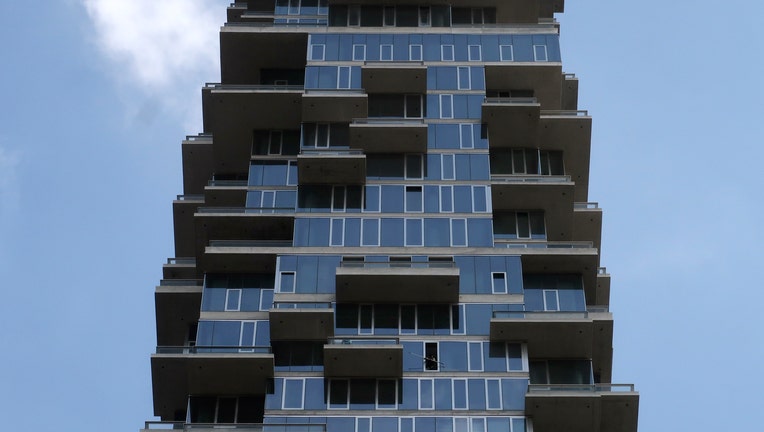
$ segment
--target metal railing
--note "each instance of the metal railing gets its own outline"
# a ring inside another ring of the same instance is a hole
[[[587,110],[541,110],[540,115],[550,117],[588,117],[589,115]]]
[[[326,432],[326,425],[322,424],[288,424],[234,423],[191,423],[179,422],[157,421],[146,421],[144,430],[177,430],[203,432],[219,432],[221,429],[226,430],[233,430],[239,432]]]
[[[634,392],[635,390],[634,384],[529,384],[528,389],[528,393],[537,393],[558,392],[562,393],[566,392],[577,393],[586,392],[584,393],[621,392]]]
[[[574,205],[574,209],[582,209],[580,210],[587,209],[598,209],[599,207],[597,202],[575,202]]]
[[[273,301],[273,309],[320,309],[324,310],[328,309],[332,309],[332,302],[319,302],[297,301]]]
[[[588,241],[555,242],[537,241],[527,241],[524,239],[517,240],[509,239],[498,239],[494,238],[494,246],[502,248],[527,248],[550,249],[586,249],[594,247],[592,242]]]
[[[228,187],[236,187],[247,186],[248,183],[247,180],[220,179],[219,179],[212,179],[208,181],[208,186],[219,187],[223,186]]]
[[[456,263],[452,261],[439,261],[417,262],[403,261],[381,262],[357,261],[341,261],[340,267],[347,268],[376,268],[380,269],[395,268],[456,268]]]
[[[208,244],[211,247],[290,247],[294,244],[292,240],[210,240]]]
[[[361,89],[305,89],[305,94],[309,95],[313,94],[318,95],[345,96],[343,95],[352,96],[358,96],[360,95],[365,96],[366,94],[365,90]]]
[[[376,338],[345,337],[334,337],[328,339],[328,344],[333,345],[400,345],[400,342],[399,338],[382,337]]]
[[[424,66],[424,61],[415,61],[417,60],[403,61],[398,60],[394,61],[374,60],[368,60],[363,63],[364,66],[370,66],[386,68],[397,68],[409,66]]]
[[[389,117],[375,117],[373,118],[356,118],[352,120],[352,125],[359,125],[363,124],[372,125],[424,125],[424,119],[420,118]]]
[[[491,181],[510,183],[553,183],[570,182],[572,178],[568,175],[513,175],[509,174],[503,175],[499,174],[497,175],[491,175]]]
[[[608,274],[607,269],[606,267],[598,267],[597,272],[598,275],[606,275]]]
[[[203,279],[160,279],[160,286],[203,286]]]
[[[537,98],[533,97],[487,97],[484,99],[484,103],[491,104],[506,104],[513,105],[511,104],[521,105],[538,104]]]
[[[231,353],[254,354],[271,354],[271,346],[156,346],[156,354],[196,354],[219,353]]]
[[[175,257],[171,258],[167,258],[167,264],[170,265],[195,265],[196,263],[196,258],[194,257]]]
[[[291,91],[301,91],[305,89],[303,85],[273,84],[250,84],[252,85],[237,84],[206,83],[204,88],[208,89],[231,90],[258,91],[258,90],[271,91],[282,91],[286,90]]]
[[[339,149],[330,147],[325,149],[319,148],[305,148],[301,149],[300,155],[312,156],[315,155],[317,156],[338,155],[342,156],[347,155],[364,155],[364,152],[361,150]]]
[[[516,319],[539,320],[547,320],[552,321],[559,320],[563,321],[568,320],[573,320],[588,319],[588,311],[493,311],[493,318],[498,319]]]
[[[199,133],[201,134],[193,135],[188,135],[185,137],[185,141],[202,141],[211,140],[213,137],[211,133]]]
[[[205,198],[203,194],[185,194],[181,195],[177,195],[176,198],[177,201],[204,201],[204,197]]]
[[[287,214],[295,212],[295,207],[201,207],[197,209],[197,213],[210,214]]]

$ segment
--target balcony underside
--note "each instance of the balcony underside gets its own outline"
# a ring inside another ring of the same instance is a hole
[[[389,122],[375,121],[367,123],[350,123],[350,148],[363,150],[365,154],[373,153],[425,153],[427,149],[428,126],[422,122],[417,123],[402,121],[397,124],[392,118]]]
[[[459,296],[459,268],[386,268],[338,267],[336,275],[336,296],[338,302],[353,303],[457,303]]]
[[[306,65],[306,55],[308,47],[308,32],[303,29],[294,29],[286,28],[279,30],[272,27],[247,28],[227,27],[220,32],[221,78],[223,84],[260,84],[260,71],[265,68],[274,69],[304,69]]]
[[[534,97],[538,99],[542,110],[558,110],[562,108],[561,99],[562,67],[560,63],[537,63],[503,62],[485,64],[486,89],[502,89],[533,90]]]
[[[297,163],[298,167],[298,184],[364,184],[366,179],[366,156],[363,154],[311,154],[305,153],[299,155]]]
[[[296,340],[325,340],[330,337],[334,336],[334,309],[297,309],[271,309],[269,312],[271,340],[281,340],[285,341]]]
[[[425,94],[427,90],[427,67],[419,62],[400,63],[396,62],[374,62],[363,66],[361,71],[362,73],[362,86],[367,93]]]
[[[200,255],[211,240],[251,240],[270,239],[287,240],[292,238],[294,227],[294,213],[244,213],[243,208],[241,213],[216,213],[208,212],[195,214],[196,244],[196,249]]]
[[[202,286],[157,286],[155,293],[155,306],[157,341],[158,345],[167,346],[178,346],[184,344],[188,335],[189,327],[198,321],[201,304]]]
[[[454,0],[447,2],[440,0],[436,1],[428,1],[426,4],[436,5],[441,4],[449,4],[453,7],[495,7],[497,15],[496,19],[498,23],[529,23],[536,24],[541,16],[542,10],[540,2],[549,0],[515,0],[508,2],[501,0],[488,0],[482,1],[477,4],[474,0]],[[381,4],[390,5],[412,5],[412,0],[386,0],[382,2],[378,0],[329,0],[329,4],[355,4],[377,6]],[[547,14],[548,7],[542,8]],[[563,0],[555,0],[560,3]]]
[[[302,100],[302,121],[307,122],[324,122],[349,123],[355,118],[365,118],[368,114],[368,95],[359,91],[341,91],[322,91],[306,92]],[[301,112],[297,110],[298,115]]]
[[[543,210],[547,227],[547,234],[550,240],[559,241],[565,241],[573,239],[573,222],[574,192],[577,186],[566,178],[546,178],[540,176],[535,180],[543,180],[536,182],[516,181],[510,176],[503,177],[497,176],[491,186],[491,192],[494,211],[501,210],[513,211],[518,210]]]
[[[494,103],[489,101],[482,104],[482,120],[487,126],[489,142],[492,148],[533,147],[537,143],[540,111],[540,104],[531,102],[525,103]]]
[[[532,418],[534,432],[637,432],[639,396],[636,392],[615,393],[605,392],[592,393],[588,392],[560,392],[550,391],[543,395],[536,392],[530,392],[526,394],[525,404],[526,414]]]
[[[364,377],[397,378],[402,376],[402,365],[403,349],[401,345],[370,345],[340,344],[330,344],[324,346],[324,374],[328,377],[340,377],[353,378]]]
[[[542,113],[539,121],[538,138],[539,148],[543,150],[558,150],[563,152],[563,160],[565,168],[565,172],[577,186],[575,198],[576,202],[588,202],[588,192],[592,118],[588,116],[555,116]]]

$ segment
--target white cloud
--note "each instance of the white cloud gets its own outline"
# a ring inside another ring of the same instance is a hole
[[[194,117],[193,123],[198,127],[198,100],[200,88],[205,81],[213,81],[219,78],[219,29],[225,19],[225,4],[212,0],[133,0],[125,1],[103,0],[81,0],[94,26],[95,42],[114,67],[112,72],[117,83],[129,85],[131,89],[140,91],[144,97],[157,101],[183,118]],[[146,105],[145,101],[136,105]]]
[[[21,161],[20,154],[0,147],[0,215],[5,214],[16,207],[19,196],[17,176],[18,167]]]

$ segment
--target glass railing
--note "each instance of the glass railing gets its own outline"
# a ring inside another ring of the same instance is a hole
[[[529,384],[528,393],[568,392],[575,393],[579,393],[583,392],[587,393],[614,392],[634,392],[635,390],[634,384],[603,384]]]
[[[342,96],[361,96],[366,95],[365,90],[361,89],[305,89],[305,95],[319,95]]]
[[[594,209],[598,209],[599,207],[597,202],[575,202],[574,205],[574,209],[583,210]]]
[[[561,320],[588,319],[588,311],[493,311],[493,318],[498,319],[516,319],[539,320],[551,320],[549,321]]]
[[[586,249],[594,247],[592,242],[588,241],[555,242],[532,241],[501,239],[494,239],[494,247],[501,248],[527,248],[550,249]]]
[[[424,119],[420,118],[389,117],[375,117],[373,118],[357,118],[352,120],[352,125],[424,125]]]
[[[399,338],[368,338],[346,337],[342,338],[338,337],[328,338],[328,344],[333,345],[399,345]]]
[[[232,353],[255,354],[271,354],[271,346],[157,346],[156,351],[157,354],[197,354],[220,353]]]
[[[295,213],[295,207],[200,207],[197,211],[198,213],[211,214],[263,214],[286,213]]]
[[[238,187],[243,186],[247,186],[248,182],[245,180],[212,179],[208,181],[208,186],[214,186],[219,187],[224,186],[229,187],[233,186]]]
[[[503,174],[491,174],[491,181],[495,181],[507,183],[553,183],[570,182],[571,180],[569,175],[525,175]]]
[[[176,198],[177,201],[204,201],[204,197],[205,198],[203,194],[186,194],[182,195],[177,195]]]
[[[533,97],[487,97],[484,99],[484,103],[491,104],[514,104],[521,105],[538,104],[537,98]]]
[[[290,247],[294,244],[292,240],[210,240],[208,244],[211,247]]]
[[[305,87],[302,85],[274,84],[231,84],[210,83],[206,83],[204,88],[208,89],[227,90],[258,91],[258,90],[269,91],[282,91],[286,90],[293,91],[302,91]]]
[[[540,112],[541,116],[564,117],[585,117],[589,116],[588,111],[584,110],[543,110]]]
[[[437,261],[419,262],[403,261],[381,262],[357,261],[342,261],[339,267],[350,268],[386,269],[391,268],[456,268],[456,263],[452,261]]]
[[[196,263],[196,258],[194,257],[176,257],[172,258],[167,258],[167,264],[170,265],[195,265]]]
[[[381,60],[377,61],[373,61],[364,61],[364,66],[368,66],[384,68],[397,68],[415,66],[424,66],[424,61],[417,61],[413,60],[407,61],[402,61],[398,60],[394,61],[385,61]]]
[[[160,286],[203,286],[203,279],[161,279],[160,282]]]
[[[221,429],[226,430],[233,430],[239,432],[326,432],[326,426],[322,424],[263,424],[241,423],[193,423],[177,422],[147,421],[143,430],[177,430],[203,432],[207,431],[212,432],[219,432]]]
[[[318,156],[347,155],[362,155],[365,153],[361,150],[357,150],[343,149],[335,147],[330,147],[326,148],[305,148],[301,149],[300,155]]]
[[[274,301],[273,304],[274,309],[321,309],[325,310],[328,309],[332,309],[332,302],[317,302],[295,301]]]

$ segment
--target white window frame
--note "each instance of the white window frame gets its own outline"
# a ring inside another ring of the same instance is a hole
[[[383,11],[383,27],[395,27],[396,25],[396,13],[395,6],[384,6]],[[392,23],[386,22],[385,18],[386,18],[387,14],[386,13],[388,9],[388,8],[393,10],[392,17],[393,21]]]
[[[441,155],[441,180],[456,180],[456,173],[455,154],[445,153]],[[450,169],[453,173],[453,177],[447,178],[445,175],[446,170],[444,169],[447,165],[446,161],[449,156],[451,159]]]
[[[360,244],[362,247],[369,246],[379,246],[380,242],[381,220],[377,219],[370,218],[366,219],[362,218],[361,221],[361,227]],[[377,229],[376,244],[368,244],[364,243],[364,232],[365,222],[373,220],[377,222]]]
[[[311,61],[325,61],[326,48],[326,44],[311,44],[309,54],[310,58],[308,59]],[[314,49],[319,48],[320,48],[320,56],[316,56],[314,50]]]
[[[372,418],[372,417],[365,416],[363,417],[355,417],[355,432],[372,432],[373,425]],[[363,419],[364,420],[368,420],[368,424],[369,426],[368,430],[366,429],[363,430],[359,429],[359,421]]]
[[[379,192],[377,195],[378,198],[376,208],[380,210],[366,210],[367,205],[362,205],[361,213],[365,213],[376,214],[381,213],[381,185],[365,185],[362,189],[362,203],[366,203],[366,188],[376,188]]]
[[[349,410],[350,390],[350,379],[329,379],[329,385],[327,401],[327,410]],[[331,401],[331,396],[333,385],[333,383],[339,381],[343,381],[347,382],[348,389],[347,396],[345,400],[345,405],[341,407],[333,407]]]
[[[239,352],[253,352],[255,349],[245,348],[240,348],[247,346],[255,346],[255,342],[257,339],[258,321],[252,320],[245,320],[240,322],[239,337]],[[247,341],[247,345],[243,339],[244,335],[244,327],[248,324],[252,324],[253,330],[252,337],[252,341]]]
[[[459,124],[459,145],[460,149],[474,149],[474,124],[468,123],[464,124]],[[468,131],[469,139],[469,143],[464,143],[463,137],[466,129]]]
[[[508,280],[507,273],[505,272],[491,272],[491,276],[492,294],[508,294]],[[503,285],[504,290],[503,291],[496,291],[494,284],[494,277],[495,275],[503,277],[504,282]]]
[[[336,89],[348,89],[352,88],[352,66],[338,66],[337,73],[337,80]],[[341,77],[344,70],[347,74],[347,86],[342,88],[341,83]]]
[[[425,96],[417,94],[404,94],[404,118],[423,118],[426,116],[425,109]],[[420,115],[418,116],[409,115],[408,110],[408,101],[410,97],[419,98]]]
[[[404,218],[404,246],[423,247],[424,245],[424,219],[420,218]],[[421,227],[420,234],[421,232],[420,242],[417,244],[408,244],[408,220],[416,220],[420,221]]]
[[[480,45],[468,45],[468,60],[471,61],[482,61],[482,46]],[[473,48],[477,48],[477,58],[472,57],[472,50]]]
[[[389,410],[398,410],[398,397],[397,397],[399,390],[399,380],[395,379],[391,379],[377,379],[375,383],[376,388],[375,395],[375,406],[376,410],[380,410],[384,411]],[[394,407],[381,407],[379,403],[379,397],[380,387],[379,385],[380,381],[393,381],[395,385],[395,390]]]
[[[460,430],[470,431],[471,429],[470,424],[471,426],[471,417],[463,416],[455,416],[457,417],[453,417],[453,431]],[[458,427],[458,423],[463,423],[465,427],[459,429]],[[508,431],[506,432],[512,432],[510,431],[512,430]]]
[[[541,62],[548,62],[548,53],[547,46],[545,45],[533,45],[533,47],[534,61]],[[537,49],[542,48],[543,48],[543,59],[541,59],[537,50]]]
[[[468,372],[484,372],[484,345],[483,347],[484,342],[480,341],[474,342],[476,341],[467,341],[467,348]],[[470,345],[478,345],[480,353],[479,357],[480,361],[480,367],[476,369],[472,363],[472,359],[470,354],[471,350],[470,349]]]
[[[453,104],[454,95],[450,94],[439,94],[439,118],[444,119],[454,119],[454,102]],[[449,113],[444,113],[444,107],[448,107]]]
[[[469,242],[468,239],[467,218],[455,218],[453,219],[449,219],[450,237],[449,244],[453,247],[467,247]],[[464,221],[464,234],[465,244],[458,244],[454,243],[454,235],[453,235],[455,227],[454,226],[454,221]]]
[[[529,372],[528,359],[527,344],[523,343],[515,342],[506,342],[505,347],[506,371],[511,372]],[[515,344],[520,344],[521,348],[521,352],[522,370],[511,370],[509,363],[509,352],[508,348],[510,343]]]
[[[459,313],[463,320],[464,324],[460,331],[454,331],[454,320],[455,318],[453,312],[453,304],[449,311],[450,315],[451,326],[450,333],[452,335],[466,335],[466,321],[467,323],[465,312],[465,304],[458,304],[456,305],[460,312]],[[466,226],[466,221],[465,224]]]
[[[269,305],[265,305],[264,306],[263,301],[266,297],[262,294],[266,291],[273,291],[273,294],[275,294],[275,290],[266,288],[260,290],[260,294],[258,304],[258,310],[261,311],[268,311],[273,305],[273,300],[271,300],[271,304]]]
[[[472,213],[490,213],[492,208],[490,198],[490,191],[489,186],[475,185],[471,186],[472,198]],[[485,210],[476,210],[475,199],[477,195],[483,195],[485,199]]]
[[[434,378],[429,378],[425,379],[418,379],[417,387],[419,397],[418,398],[418,410],[425,410],[430,411],[435,410],[435,406],[434,401],[435,397],[434,396],[435,389],[434,388]],[[431,388],[431,393],[432,397],[430,401],[430,407],[423,407],[422,402],[423,402],[422,393],[422,388],[423,382],[428,382]]]
[[[469,409],[469,393],[468,382],[467,378],[455,378],[451,380],[452,394],[452,402],[451,406],[453,410],[463,410],[465,411]],[[464,394],[465,406],[464,408],[458,407],[458,409],[456,405],[455,383],[458,381],[464,383],[464,387],[465,391]]]
[[[284,410],[303,410],[305,402],[305,378],[283,378],[282,387],[282,399],[281,408]],[[302,391],[301,406],[298,408],[289,408],[285,407],[286,392],[287,386],[287,381],[300,381],[302,384]]]
[[[424,187],[421,185],[404,185],[404,213],[424,213]],[[417,187],[420,191],[420,195],[419,210],[409,209],[408,206],[408,190],[411,189],[417,189]]]
[[[455,61],[455,56],[454,45],[450,44],[445,44],[447,45],[441,45],[441,61]],[[451,55],[446,55],[449,54]]]
[[[347,23],[348,27],[359,27],[361,24],[361,9],[359,4],[349,4],[348,7],[348,19]]]
[[[366,45],[362,44],[353,44],[352,47],[352,60],[355,61],[365,61],[366,59]],[[360,56],[356,56],[356,49],[361,47],[361,51],[362,55]]]
[[[276,194],[276,190],[261,190],[261,199],[260,208],[275,208]],[[270,200],[267,200],[266,197],[270,197]]]
[[[279,130],[273,130],[269,132],[267,155],[281,155],[283,151],[283,132]],[[276,143],[278,151],[277,153],[271,151],[271,147]]]
[[[444,185],[439,187],[439,213],[454,213],[454,200],[453,185]],[[444,190],[446,196],[450,195],[450,200],[451,206],[450,210],[445,210],[443,206],[443,202]]]
[[[381,44],[380,47],[380,61],[393,61],[394,55],[394,45],[392,44]],[[383,53],[385,48],[389,48],[390,52],[389,58],[385,58],[383,57]]]
[[[344,246],[345,234],[345,218],[330,218],[329,242],[329,246]],[[341,226],[341,240],[339,244],[332,243],[333,238],[335,221],[339,221]]]
[[[424,174],[425,168],[424,163],[425,157],[421,154],[404,154],[404,180],[424,180]],[[420,176],[416,177],[410,176],[408,172],[408,156],[419,157],[420,167]],[[404,193],[405,195],[405,188]]]
[[[422,342],[423,352],[424,357],[423,360],[423,372],[428,373],[441,372],[440,351],[440,345],[439,341],[433,341],[429,340]],[[431,343],[436,345],[436,369],[430,370],[426,369],[426,361],[427,363],[426,354],[426,346]]]
[[[559,289],[543,289],[542,292],[542,296],[544,308],[544,311],[548,311],[557,312],[561,310],[560,308]],[[547,293],[553,293],[556,301],[556,309],[551,309],[547,304]]]
[[[411,425],[411,432],[415,432],[415,417],[398,417],[398,431],[399,431],[403,430],[402,425],[404,420],[410,421]]]
[[[243,293],[241,288],[227,288],[226,291],[225,303],[224,307],[224,311],[240,311],[241,309],[241,298]],[[230,294],[235,291],[238,291],[238,299],[236,307],[234,308],[229,309],[229,298]]]
[[[421,44],[413,44],[409,46],[409,60],[412,61],[423,61],[423,45]],[[418,56],[413,55],[417,52],[418,49]]]
[[[509,45],[500,45],[499,47],[500,61],[514,61],[514,48],[512,44],[507,44]],[[509,58],[505,58],[504,54],[503,53],[505,48],[509,47]]]
[[[295,293],[297,284],[296,281],[296,271],[279,271],[278,275],[279,275],[277,282],[276,291],[274,292],[279,293]],[[293,278],[293,286],[291,291],[283,291],[281,284],[282,283],[282,279],[284,274],[292,274]]]
[[[333,213],[345,213],[347,210],[347,186],[333,186],[332,189],[331,204],[330,211]],[[342,208],[335,208],[335,202],[336,202],[335,198],[340,190],[342,194],[342,204],[343,204]]]
[[[503,410],[503,400],[501,380],[500,378],[486,378],[485,382],[486,410],[490,411]],[[498,386],[498,398],[499,406],[493,408],[489,406],[490,397],[489,388],[489,382],[497,382]],[[506,346],[505,348],[505,357],[506,355]]]
[[[471,90],[471,68],[467,66],[457,66],[457,89],[462,90]],[[466,72],[466,76],[467,86],[465,87],[462,86],[462,77]]]

